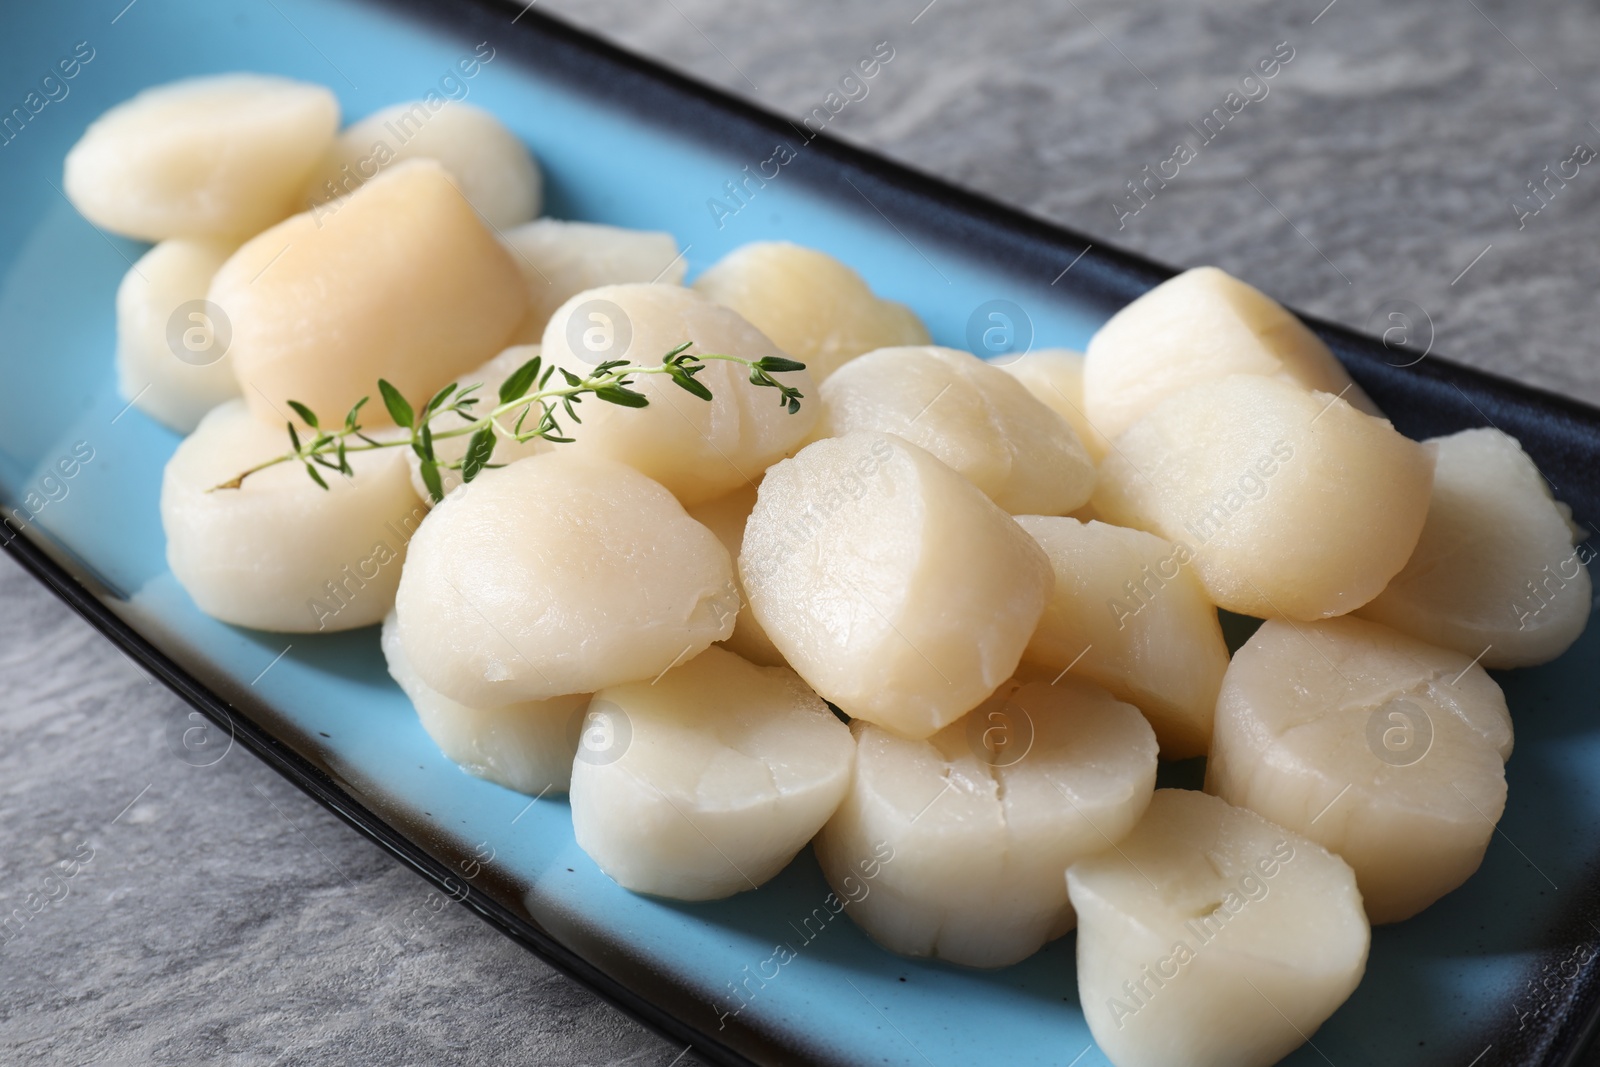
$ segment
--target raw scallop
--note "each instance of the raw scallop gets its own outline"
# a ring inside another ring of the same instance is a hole
[[[849,785],[854,754],[849,731],[791,670],[753,666],[730,652],[714,647],[654,680],[606,688],[596,693],[588,716],[617,740],[602,756],[587,759],[581,750],[573,768],[570,798],[576,841],[607,875],[632,891],[685,900],[716,900],[759,886],[785,867],[835,810]]]
[[[849,714],[914,738],[928,737],[984,700],[1012,675],[1055,583],[1047,556],[1034,540],[975,487],[927,452],[892,434],[862,432],[816,442],[768,471],[747,526],[738,568],[755,617],[787,661],[817,692]]]
[[[1304,1042],[1349,997],[1364,973],[1371,934],[1352,872],[1345,862],[1304,838],[1212,796],[1188,790],[1158,789],[1142,821],[1116,848],[1075,863],[1067,872],[1068,893],[1078,915],[1077,964],[1080,1001],[1095,1042],[1116,1067],[1269,1067]]]
[[[737,604],[731,559],[713,534],[690,517],[663,487],[622,464],[579,456],[565,446],[485,473],[432,510],[413,542],[396,601],[399,635],[408,661],[427,685],[463,705],[487,708],[599,690],[605,686],[651,678],[731,635]]]
[[[854,357],[882,347],[929,344],[929,334],[914,312],[903,305],[877,297],[856,271],[825,253],[786,242],[754,242],[735,249],[701,275],[693,287],[711,299],[738,312],[793,358],[806,363],[819,384]]]
[[[1261,375],[1298,385],[1306,390],[1339,395],[1359,411],[1378,416],[1378,410],[1354,382],[1325,344],[1291,313],[1263,293],[1213,266],[1187,270],[1145,294],[1114,315],[1091,339],[1086,352],[1084,386],[1087,416],[1108,439],[1114,440],[1165,399],[1193,385],[1237,374]]]
[[[1043,683],[1007,687],[966,716],[925,740],[907,740],[863,721],[852,725],[857,744],[855,776],[848,796],[816,840],[817,857],[836,894],[851,901],[847,914],[885,948],[905,955],[934,957],[973,967],[998,967],[1017,962],[1073,927],[1063,874],[1073,861],[1110,847],[1140,820],[1154,789],[1157,760],[1155,736],[1138,711],[1090,683],[1066,679],[1054,686]],[[850,891],[862,863],[881,851],[886,844],[892,855],[861,895]]]
[[[1055,590],[1022,658],[1049,681],[1065,670],[1094,682],[1139,708],[1149,718],[1167,760],[1205,755],[1211,736],[1211,720],[1229,657],[1215,610],[1194,574],[1190,552],[1150,533],[1065,517],[1019,516],[1016,521],[1043,546],[1055,572]]]
[[[64,189],[74,206],[94,224],[123,235],[154,241],[175,237],[245,238],[300,210],[297,196],[305,179],[334,139],[339,119],[338,101],[326,87],[266,75],[228,74],[187,79],[148,89],[100,115],[69,152],[65,160]]]
[[[373,398],[362,414],[367,425],[388,419],[377,397],[377,379],[386,378],[417,406],[435,390],[499,353],[526,310],[526,295],[509,253],[483,225],[440,165],[428,159],[397,163],[363,185],[327,217],[299,214],[248,241],[226,262],[212,282],[209,297],[232,320],[232,358],[245,399],[260,418],[281,422],[289,417],[288,399],[305,404],[327,424],[337,424],[360,397]]]
[[[631,283],[681,284],[688,266],[670,232],[636,230],[592,223],[541,218],[506,231],[502,236],[524,278],[529,300],[526,316],[517,337],[528,342],[539,342],[551,317],[560,306],[580,292],[607,285]]]
[[[1015,514],[1063,514],[1086,504],[1094,488],[1095,467],[1068,422],[1031,395],[1017,380],[973,355],[951,349],[927,346],[878,349],[853,361],[825,382],[820,390],[823,412],[814,437],[837,436],[858,430],[893,433],[925,449],[973,482],[1002,508]]]
[[[805,394],[799,413],[789,414],[775,389],[752,385],[744,368],[724,361],[709,361],[696,378],[714,395],[710,402],[691,395],[662,374],[636,377],[635,389],[649,398],[649,407],[636,410],[587,400],[580,411],[581,425],[564,419],[561,426],[576,442],[565,447],[583,454],[621,461],[658,480],[688,505],[710,500],[757,481],[766,467],[800,444],[818,416],[812,379],[805,370],[776,375]],[[783,355],[767,338],[737,314],[684,287],[661,284],[632,284],[601,287],[575,295],[554,314],[543,336],[544,358],[580,376],[592,374],[597,363],[618,359],[656,366],[670,350],[693,341],[692,351],[732,355],[751,360]]]
[[[1478,657],[1486,668],[1512,668],[1543,664],[1564,653],[1586,628],[1593,589],[1586,565],[1593,551],[1574,547],[1576,536],[1567,506],[1554,500],[1542,476],[1516,440],[1496,429],[1470,429],[1428,442],[1438,450],[1435,477],[1426,523],[1411,558],[1380,595],[1361,609],[1359,614],[1437,645]]]
[[[1464,882],[1479,866],[1507,800],[1504,764],[1512,750],[1512,725],[1500,687],[1468,655],[1431,646],[1372,622],[1343,618],[1298,625],[1268,620],[1233,657],[1218,700],[1214,741],[1207,767],[1207,790],[1310,838],[1344,858],[1354,870],[1372,923],[1387,923],[1409,918]]]
[[[257,421],[239,400],[216,407],[178,448],[164,470],[160,506],[169,567],[202,611],[226,622],[268,631],[313,632],[342,630],[379,623],[392,607],[408,543],[427,511],[411,488],[401,448],[349,453],[353,478],[323,470],[328,489],[316,486],[299,463],[286,463],[252,474],[239,489],[212,489],[251,467],[290,450],[285,428]]]
[[[567,791],[580,735],[581,717],[591,698],[587,693],[489,708],[467,707],[429,688],[409,665],[400,642],[396,617],[392,611],[383,623],[381,641],[389,672],[411,701],[426,732],[445,756],[473,775],[532,796]]]
[[[463,196],[493,230],[502,230],[531,220],[540,212],[542,183],[539,168],[524,144],[491,113],[458,101],[413,101],[384,108],[350,125],[338,137],[308,180],[298,209],[322,218],[338,210],[338,205],[316,209],[350,193],[395,162],[419,158],[439,161],[455,180]]]
[[[1083,385],[1085,357],[1081,353],[1067,349],[1034,349],[1020,356],[994,360],[995,364],[1020,381],[1036,399],[1064,418],[1072,427],[1092,459],[1097,463],[1107,450],[1107,442],[1094,427],[1086,414]]]
[[[1194,551],[1196,572],[1214,603],[1233,612],[1258,616],[1313,619],[1347,613],[1372,600],[1404,565],[1418,539],[1427,512],[1433,462],[1430,450],[1398,434],[1388,422],[1362,413],[1343,400],[1266,376],[1236,375],[1189,388],[1166,399],[1118,439],[1101,466],[1093,504],[1104,520],[1150,531]]]
[[[747,487],[710,502],[689,509],[690,515],[713,531],[736,562],[740,552],[748,519],[757,499],[757,489]],[[739,610],[733,634],[722,645],[752,663],[764,666],[787,666],[781,654],[762,628],[748,604],[744,588],[735,575],[739,594]]]
[[[212,277],[235,249],[232,243],[212,240],[176,238],[161,242],[140,258],[124,277],[117,290],[117,368],[120,393],[147,414],[180,433],[190,433],[205,414],[220,403],[239,396],[239,387],[228,353],[231,343],[231,324],[203,303]]]

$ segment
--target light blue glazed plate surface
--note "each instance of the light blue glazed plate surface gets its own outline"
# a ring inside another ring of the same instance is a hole
[[[527,798],[465,775],[436,751],[383,667],[375,628],[337,636],[282,637],[236,630],[200,615],[167,570],[156,502],[162,467],[179,440],[119,398],[113,383],[114,289],[143,246],[98,232],[74,212],[59,190],[62,156],[95,115],[146,86],[184,76],[230,70],[273,72],[331,85],[351,120],[392,102],[421,96],[477,44],[377,6],[304,0],[145,0],[125,10],[113,3],[32,6],[9,13],[0,40],[0,107],[19,105],[53,63],[87,40],[95,58],[0,151],[0,498],[9,509],[38,488],[45,469],[83,440],[95,455],[29,526],[29,536],[54,550],[72,572],[99,580],[113,609],[159,648],[341,782],[350,795],[430,853],[524,909],[533,922],[622,984],[755,1059],[863,1064],[1103,1065],[1079,1013],[1070,936],[1017,966],[990,974],[899,959],[876,948],[843,916],[807,940],[798,932],[829,892],[808,852],[762,889],[711,905],[677,905],[633,896],[610,883],[575,845],[565,800]],[[1375,932],[1368,975],[1354,996],[1289,1064],[1466,1064],[1528,1017],[1551,1017],[1564,994],[1528,981],[1589,884],[1600,831],[1600,730],[1595,721],[1600,631],[1593,628],[1576,649],[1548,667],[1500,676],[1518,724],[1508,810],[1481,871],[1463,888],[1415,920]],[[724,154],[545,79],[501,51],[468,85],[471,101],[496,113],[533,147],[545,167],[550,214],[673,232],[687,249],[692,274],[747,240],[781,236],[821,248],[856,266],[880,293],[913,305],[940,342],[966,348],[967,316],[983,301],[1002,296],[1030,307],[1037,344],[1082,347],[1105,313],[1066,284],[1026,283],[956,246],[910,241],[865,201],[846,202],[780,177],[720,228],[705,203],[754,159]],[[764,969],[766,978],[741,1012],[731,986]],[[766,963],[781,943],[797,955],[780,969]],[[489,859],[482,874],[462,861],[476,854]]]

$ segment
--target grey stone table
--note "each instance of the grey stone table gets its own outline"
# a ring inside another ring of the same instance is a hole
[[[807,113],[875,42],[891,41],[896,59],[829,129],[950,180],[1174,264],[1216,263],[1309,310],[1361,327],[1384,300],[1407,299],[1425,309],[1448,356],[1597,403],[1600,381],[1589,324],[1600,274],[1600,166],[1572,165],[1536,199],[1527,187],[1600,138],[1600,82],[1590,72],[1600,45],[1600,8],[1474,0],[1401,5],[1365,0],[1142,0],[1023,4],[950,0],[760,2],[728,0],[543,0],[546,9],[791,116]],[[0,1063],[489,1063],[689,1065],[693,1060],[455,907],[433,912],[427,887],[241,750],[204,769],[174,759],[167,739],[185,726],[186,709],[6,560],[0,580],[0,913],[43,889],[48,867],[93,853],[66,890],[0,951]],[[1179,140],[1201,149],[1170,181],[1131,201],[1126,183],[1171,157]],[[1254,97],[1207,143],[1193,129],[1234,90]],[[1240,79],[1283,42],[1293,55],[1264,87]]]

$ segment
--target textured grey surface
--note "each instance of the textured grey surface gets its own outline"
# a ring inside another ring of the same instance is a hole
[[[1486,0],[1404,5],[1351,0],[1270,3],[1084,0],[1038,5],[912,0],[906,3],[542,0],[546,8],[782,112],[807,112],[876,41],[892,41],[897,55],[866,97],[831,125],[841,135],[1003,200],[1175,264],[1218,263],[1302,307],[1359,326],[1383,300],[1408,298],[1429,311],[1448,356],[1600,403],[1600,379],[1587,324],[1600,274],[1600,164],[1585,167],[1521,233],[1509,201],[1580,141],[1600,147],[1600,84],[1589,74],[1600,40],[1600,11],[1592,5],[1514,5]],[[184,728],[186,710],[7,560],[0,576],[0,915],[53,895],[0,951],[0,1063],[673,1063],[680,1050],[653,1036],[438,895],[241,750],[210,767],[191,767],[170,754],[169,735]],[[1159,161],[1280,40],[1296,52],[1269,88],[1120,231],[1111,203],[1142,167]],[[46,882],[52,869],[86,843],[94,857],[69,881]]]
[[[173,739],[191,725],[186,708],[5,556],[0,570],[0,916],[19,908],[31,917],[0,936],[0,1063],[142,1064],[632,1064],[664,1067],[679,1052],[442,896],[238,747],[210,766],[193,766],[173,755]],[[89,861],[65,878],[59,862],[88,855]]]
[[[1398,4],[1364,0],[1098,0],[1027,3],[908,0],[882,3],[697,0],[540,0],[547,10],[780,112],[800,116],[819,104],[855,61],[886,39],[896,50],[865,98],[843,109],[828,131],[1056,221],[1175,265],[1217,264],[1307,311],[1360,327],[1385,300],[1410,299],[1433,318],[1437,350],[1458,360],[1600,404],[1600,357],[1591,321],[1600,269],[1600,159],[1584,167],[1521,231],[1511,201],[1582,142],[1600,151],[1600,82],[1592,72],[1600,44],[1600,11],[1595,5],[1464,0]],[[1121,229],[1112,206],[1143,168],[1170,157],[1177,141],[1200,142],[1191,130],[1281,41],[1295,56],[1195,159]]]

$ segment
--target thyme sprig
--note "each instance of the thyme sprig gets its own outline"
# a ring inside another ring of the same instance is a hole
[[[320,468],[348,476],[353,474],[348,455],[385,448],[410,447],[419,458],[422,479],[435,503],[444,499],[440,470],[460,470],[463,482],[471,482],[484,470],[502,465],[490,462],[500,440],[572,442],[562,431],[561,416],[581,424],[576,407],[587,397],[630,408],[648,407],[649,397],[633,388],[639,375],[667,375],[675,384],[702,400],[712,401],[712,391],[695,377],[711,361],[731,362],[746,367],[752,385],[776,389],[780,405],[797,414],[804,394],[773,375],[804,369],[803,363],[780,356],[752,360],[726,354],[689,352],[694,342],[685,342],[665,354],[658,365],[612,360],[598,364],[584,377],[534,356],[501,382],[494,406],[480,413],[480,385],[447,385],[417,408],[388,381],[380,379],[377,390],[394,424],[408,433],[380,440],[364,432],[359,415],[369,396],[357,401],[338,428],[324,429],[317,415],[299,401],[287,402],[311,433],[303,437],[292,422],[286,425],[291,450],[246,470],[209,490],[238,489],[250,475],[284,463],[299,462],[318,487],[329,488]],[[438,440],[469,436],[465,454],[458,460],[442,460],[435,451]],[[453,413],[462,424],[437,431],[432,427],[436,421]],[[559,373],[561,385],[549,384]]]

